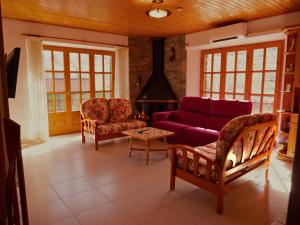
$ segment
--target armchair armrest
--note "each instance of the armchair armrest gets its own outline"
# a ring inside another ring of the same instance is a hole
[[[177,111],[167,111],[165,112],[157,112],[153,113],[152,117],[153,121],[153,125],[155,122],[169,120],[174,120],[175,116],[175,115]]]
[[[205,174],[205,179],[208,180],[210,179],[212,171],[214,166],[215,170],[221,171],[220,170],[221,168],[219,164],[215,161],[211,159],[197,151],[195,151],[192,147],[184,145],[178,145],[180,144],[176,145],[172,145],[169,149],[171,153],[170,155],[171,163],[171,170],[175,172],[177,162],[178,152],[179,151],[183,152],[182,153],[182,157],[183,163],[182,169],[186,172],[188,171],[188,161],[191,160],[193,161],[193,174],[197,176],[199,172],[200,166],[200,159],[204,160],[206,161],[205,166],[206,173]],[[190,157],[192,154],[192,157],[187,158],[189,153]]]

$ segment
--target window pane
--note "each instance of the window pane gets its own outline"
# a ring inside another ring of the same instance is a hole
[[[65,95],[63,94],[56,94],[56,112],[65,112],[65,102],[66,104],[65,99]]]
[[[205,77],[205,85],[204,90],[207,91],[211,91],[211,74],[206,74]]]
[[[245,91],[245,75],[246,77],[245,73],[237,73],[236,78],[236,92],[239,93],[244,93]]]
[[[48,111],[49,113],[54,112],[54,95],[52,94],[47,94],[47,101]]]
[[[82,87],[82,91],[90,91],[90,74],[88,73],[82,73],[81,76],[81,80],[82,84],[81,82]]]
[[[240,100],[244,100],[244,95],[236,94],[235,97],[235,99]]]
[[[89,70],[89,55],[87,54],[80,54],[81,60],[81,71],[86,72],[90,71]]]
[[[205,57],[205,72],[211,72],[212,60],[212,54],[206,54]]]
[[[80,91],[80,82],[79,73],[71,73],[70,76],[71,82],[70,80],[71,84],[71,91]]]
[[[103,75],[105,76],[105,90],[111,90],[111,76],[112,75],[108,74]]]
[[[94,58],[95,72],[103,72],[103,56],[101,55],[95,55]]]
[[[210,98],[211,96],[210,92],[206,92],[205,94],[204,92],[204,96]]]
[[[213,93],[212,96],[213,99],[219,99],[219,93]]]
[[[72,107],[72,111],[79,111],[80,109],[80,93],[72,93],[71,96]]]
[[[256,73],[252,73],[252,86],[251,90],[252,90],[251,92],[255,94],[261,94],[262,77],[262,73],[258,72]]]
[[[104,58],[104,72],[111,72],[112,70],[112,57],[108,55],[105,55]]]
[[[96,92],[95,96],[96,94],[96,98],[103,98],[104,97],[104,93],[102,92]]]
[[[225,94],[225,99],[233,99],[233,94]]]
[[[264,51],[264,50],[265,49],[254,49],[253,56],[253,71],[262,70],[263,68]]]
[[[99,98],[103,98],[104,96],[103,92],[96,92],[95,95],[95,97]]]
[[[102,91],[103,89],[103,75],[101,74],[95,74],[95,90],[98,91]]]
[[[220,74],[213,74],[213,84],[212,91],[215,92],[219,92],[220,90]]]
[[[105,92],[105,98],[111,98],[111,92]]]
[[[214,54],[214,61],[213,68],[213,72],[220,72],[221,70],[221,53],[218,53]]]
[[[245,50],[243,51],[238,51],[237,56],[238,57],[237,60],[237,71],[246,71],[246,65],[247,51]]]
[[[47,70],[52,70],[52,64],[51,51],[45,50],[43,52],[43,66],[44,68],[42,69]]]
[[[79,71],[79,54],[77,53],[71,53],[69,54],[70,60],[69,58],[70,64],[70,70],[73,71]]]
[[[266,51],[266,62],[265,69],[268,70],[276,70],[277,68],[277,55],[278,49],[277,47],[273,47],[271,48],[267,48]]]
[[[234,90],[234,74],[232,73],[228,73],[227,72],[226,77],[225,92],[232,92],[233,94]]]
[[[64,73],[60,73],[56,72],[55,74],[54,72],[55,86],[55,91],[57,92],[61,92],[65,91],[65,86]]]
[[[235,52],[227,52],[226,65],[226,71],[234,71],[235,69]]]
[[[276,73],[274,72],[266,72],[265,75],[264,92],[264,94],[273,94],[275,93],[275,89]]]
[[[82,102],[88,99],[90,99],[90,93],[88,92],[84,92],[86,93],[82,93]]]
[[[263,99],[263,112],[271,112],[272,114],[273,110],[274,102],[274,97],[264,96]]]
[[[259,96],[253,96],[252,95],[251,100],[253,104],[253,108],[252,112],[255,113],[259,113],[260,111],[260,101],[261,97]]]
[[[64,56],[63,52],[58,51],[54,51],[53,53],[54,57],[54,70],[56,70],[63,71],[64,69],[64,59],[63,54]]]
[[[50,72],[45,72],[46,87],[46,91],[49,92],[53,92],[53,88],[52,73]]]

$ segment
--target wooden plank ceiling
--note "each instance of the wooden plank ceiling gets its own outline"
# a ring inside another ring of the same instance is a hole
[[[156,19],[146,16],[145,12],[153,7],[152,0],[2,0],[2,8],[3,16],[6,18],[56,25],[120,34],[131,36],[144,36],[148,37],[161,36],[161,37],[196,32],[235,22],[247,21],[286,13],[300,10],[300,0],[165,0],[161,6],[166,9],[170,10],[172,13],[169,17],[161,19]],[[177,12],[176,7],[183,7],[183,12]]]

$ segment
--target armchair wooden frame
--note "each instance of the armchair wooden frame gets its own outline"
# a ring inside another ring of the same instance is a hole
[[[228,191],[226,185],[238,178],[258,167],[264,164],[267,164],[267,173],[269,165],[276,134],[276,121],[262,123],[249,127],[243,129],[231,144],[229,144],[225,160],[222,163],[216,160],[214,161],[202,154],[196,151],[191,147],[183,145],[174,145],[170,147],[171,153],[171,166],[170,187],[171,191],[175,189],[175,179],[177,177],[215,194],[217,197],[217,205],[216,209],[217,213],[223,213],[223,202],[224,196]],[[242,161],[237,165],[233,164],[233,166],[228,169],[228,165],[232,162],[232,157],[233,151],[232,146],[237,141],[242,141]],[[199,160],[202,159],[206,161],[205,170],[205,176],[198,176],[200,165]],[[183,164],[182,168],[178,168],[176,164],[177,162],[178,150],[182,151],[182,156]],[[193,171],[188,171],[188,153],[193,154]],[[255,132],[254,140],[252,145],[249,145],[247,135],[248,137],[249,132]],[[218,175],[217,182],[211,179],[213,171],[216,171]],[[262,141],[259,135],[261,131],[263,133],[266,128],[267,130],[264,135]],[[246,152],[250,153],[248,157],[246,156]]]

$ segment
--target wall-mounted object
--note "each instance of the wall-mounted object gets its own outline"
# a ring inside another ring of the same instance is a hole
[[[173,46],[171,47],[170,48],[169,61],[172,62],[174,62],[176,59],[176,48]]]

